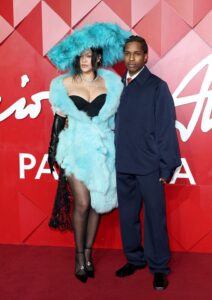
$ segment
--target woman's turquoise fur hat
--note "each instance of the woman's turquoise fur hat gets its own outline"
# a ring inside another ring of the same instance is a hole
[[[73,33],[65,38],[59,43],[50,50],[47,55],[50,60],[59,70],[63,70],[72,69],[72,67],[75,57],[81,54],[85,50],[89,48],[102,48],[103,52],[102,65],[105,66],[111,66],[117,62],[123,60],[123,47],[126,40],[131,34],[130,31],[127,31],[121,28],[119,25],[111,23],[95,23],[93,24],[87,25],[82,28],[77,30]]]

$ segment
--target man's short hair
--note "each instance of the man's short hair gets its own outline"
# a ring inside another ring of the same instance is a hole
[[[148,46],[145,40],[145,39],[140,36],[135,35],[131,35],[125,42],[124,49],[125,50],[126,45],[131,42],[139,42],[141,45],[144,52],[144,53],[148,53]]]

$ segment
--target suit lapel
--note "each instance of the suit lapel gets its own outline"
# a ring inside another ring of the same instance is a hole
[[[144,68],[135,79],[134,79],[136,83],[138,83],[142,88],[144,84],[145,84],[149,77],[151,73],[150,72],[146,66]]]
[[[149,78],[150,74],[151,74],[148,68],[145,66],[144,68],[133,81],[135,81],[137,83],[141,86],[143,86],[148,78]],[[123,79],[121,79],[123,83],[125,88],[127,87],[126,84],[126,79],[127,71],[122,78]]]

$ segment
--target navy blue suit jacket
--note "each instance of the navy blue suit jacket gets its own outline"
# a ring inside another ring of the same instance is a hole
[[[175,124],[175,109],[173,99],[166,83],[158,77],[151,73],[146,66],[133,81],[129,85],[124,87],[116,117],[115,141],[116,145],[116,168],[118,172],[128,173],[132,174],[145,175],[157,170],[160,172],[160,177],[169,178],[173,170],[181,164],[179,149],[176,133]],[[126,75],[123,79],[125,84]]]

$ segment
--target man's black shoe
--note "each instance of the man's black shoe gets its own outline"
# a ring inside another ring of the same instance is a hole
[[[168,285],[167,275],[163,273],[159,272],[160,273],[155,273],[154,275],[153,286],[155,289],[160,291],[166,289],[166,288]]]
[[[146,267],[146,264],[145,264],[141,266],[137,266],[130,263],[128,263],[123,266],[123,267],[116,271],[116,276],[119,277],[124,277],[129,276],[135,273],[136,270],[138,270],[142,269]]]

